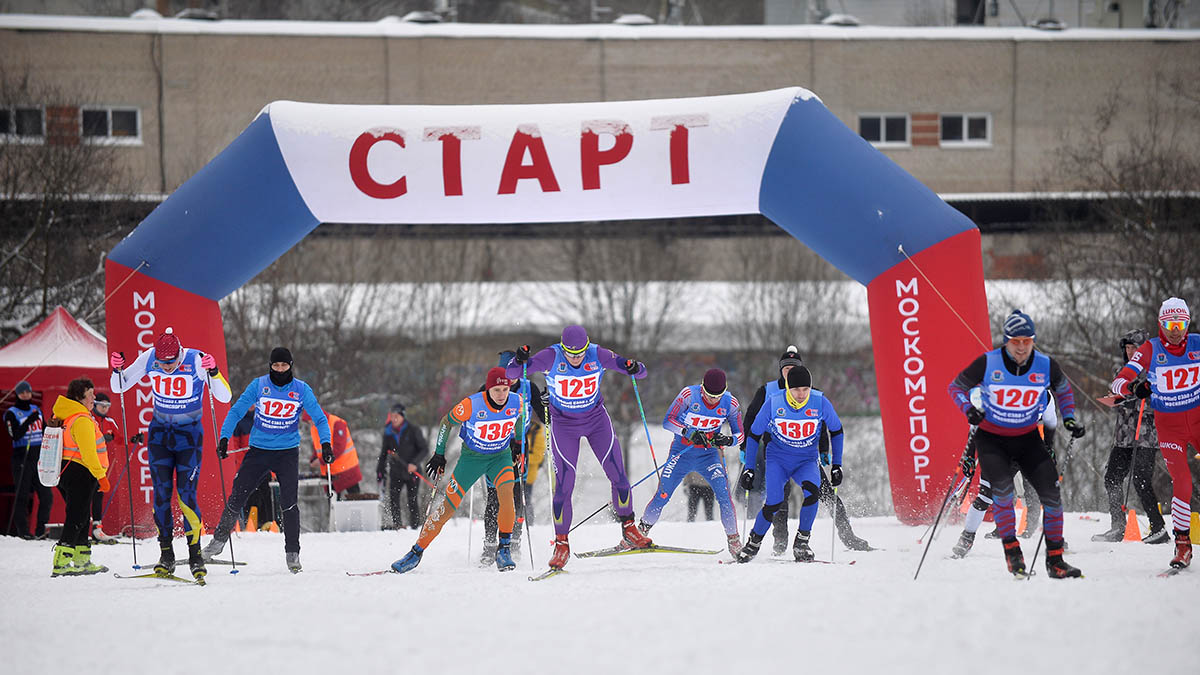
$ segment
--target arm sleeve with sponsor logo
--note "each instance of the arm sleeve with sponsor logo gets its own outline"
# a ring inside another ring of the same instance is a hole
[[[662,424],[663,428],[678,436],[686,437],[686,429],[682,423],[683,413],[685,413],[691,398],[691,391],[690,387],[685,387],[681,391],[675,398],[669,407]]]
[[[459,426],[470,419],[473,408],[469,397],[463,399],[451,409],[441,421],[435,447],[435,454],[444,455],[447,441],[453,428]]]
[[[963,370],[948,386],[948,392],[956,406],[965,414],[972,405],[968,391],[982,382],[986,371],[987,353],[979,357]]]
[[[840,465],[842,461],[844,442],[844,437],[842,424],[838,415],[833,405],[828,399],[823,397],[822,404],[821,417],[826,427],[829,431],[832,454],[832,464],[836,465]]]
[[[1050,357],[1050,386],[1059,409],[1060,417],[1064,420],[1075,417],[1075,406],[1073,390],[1067,377],[1055,360]]]
[[[140,353],[138,357],[130,364],[120,371],[113,372],[110,378],[110,387],[113,393],[120,394],[134,387],[146,376],[151,350],[147,350]]]
[[[257,403],[258,397],[257,380],[250,383],[227,413],[220,430],[219,438],[229,438],[233,433],[238,423],[246,413],[252,410]]]
[[[1150,363],[1153,347],[1149,340],[1138,347],[1131,359],[1120,369],[1110,386],[1111,392],[1120,396],[1131,396],[1130,386],[1141,373],[1145,372],[1145,364]]]
[[[731,432],[734,437],[735,441],[739,446],[744,444],[746,436],[744,432],[740,404],[737,398],[731,395],[730,399],[731,403],[731,407],[726,419],[729,423]]]

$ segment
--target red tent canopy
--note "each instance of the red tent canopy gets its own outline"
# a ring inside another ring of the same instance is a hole
[[[91,378],[99,391],[107,391],[110,371],[107,363],[105,339],[85,323],[76,320],[60,305],[44,320],[22,337],[0,349],[0,411],[6,411],[14,401],[13,389],[22,379],[29,382],[47,420],[51,417],[51,408],[59,395],[65,394],[67,385],[73,379],[86,376]],[[6,470],[0,473],[0,523],[7,523],[12,503],[14,482],[10,472]],[[11,440],[7,433],[0,433],[0,467],[11,467]],[[50,523],[62,523],[64,514],[62,499],[56,494]],[[123,459],[119,451],[110,454],[119,471]],[[113,415],[120,415],[119,402],[114,400]]]

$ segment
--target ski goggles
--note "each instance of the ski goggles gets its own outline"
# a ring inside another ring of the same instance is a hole
[[[566,354],[574,355],[578,355],[582,354],[587,350],[590,345],[590,340],[581,347],[582,348],[574,349],[568,347],[564,344],[560,342],[560,346]]]
[[[1179,319],[1163,320],[1160,323],[1164,331],[1186,331],[1189,324],[1188,320]]]
[[[155,359],[154,364],[157,367],[161,369],[167,369],[176,367],[181,363],[183,354],[182,353],[173,360],[163,360]]]
[[[1034,338],[1030,337],[1009,337],[1008,341],[1019,347],[1030,346],[1034,343]]]

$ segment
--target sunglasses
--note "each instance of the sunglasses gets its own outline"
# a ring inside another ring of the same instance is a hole
[[[1185,331],[1188,326],[1188,321],[1184,320],[1167,320],[1161,322],[1161,325],[1165,331]]]
[[[1033,344],[1034,339],[1030,337],[1012,337],[1008,340],[1016,346],[1028,346]]]
[[[572,355],[578,355],[583,353],[587,350],[590,345],[590,339],[584,346],[578,349],[572,349],[568,347],[560,342],[560,346],[563,350],[565,352]]]

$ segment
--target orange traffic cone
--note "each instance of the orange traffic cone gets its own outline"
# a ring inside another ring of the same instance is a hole
[[[257,532],[257,507],[255,506],[250,508],[246,523],[246,532]]]
[[[1200,545],[1200,513],[1192,512],[1190,520],[1190,536],[1191,542],[1195,545]]]
[[[278,533],[279,529],[278,525],[273,521],[269,521],[263,528],[273,533]]]
[[[1130,542],[1141,542],[1141,537],[1139,523],[1138,524],[1136,509],[1130,508],[1127,513],[1127,521],[1123,541]]]

